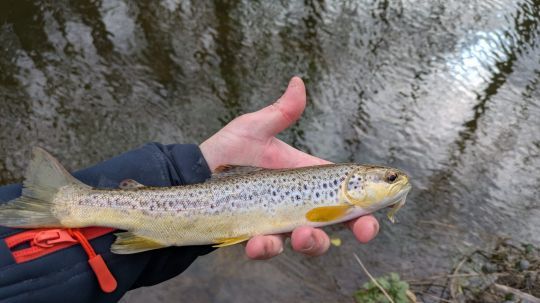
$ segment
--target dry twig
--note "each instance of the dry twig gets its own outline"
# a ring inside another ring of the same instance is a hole
[[[463,265],[469,257],[469,256],[464,257],[457,266],[452,274],[453,277],[454,275],[454,278],[451,278],[450,289],[451,298],[454,299],[456,298],[456,288],[457,284],[455,276],[456,276]]]
[[[538,298],[532,295],[523,292],[517,289],[507,286],[496,283],[494,283],[493,286],[497,291],[501,291],[505,293],[510,293],[523,300],[527,302],[534,303],[540,303],[540,298]]]

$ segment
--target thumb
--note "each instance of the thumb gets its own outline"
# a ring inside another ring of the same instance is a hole
[[[272,137],[285,129],[294,123],[300,117],[306,106],[306,93],[304,84],[301,78],[295,76],[291,79],[287,88],[283,95],[273,104],[253,113],[252,116],[256,122],[254,131],[259,134],[266,137]]]

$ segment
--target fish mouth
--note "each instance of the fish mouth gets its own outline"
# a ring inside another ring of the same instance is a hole
[[[398,210],[402,208],[406,202],[406,199],[407,195],[411,188],[410,184],[407,184],[407,185],[397,196],[394,203],[390,203],[386,208],[390,208],[389,212],[387,214],[388,219],[393,223],[395,223],[395,215],[398,211]]]

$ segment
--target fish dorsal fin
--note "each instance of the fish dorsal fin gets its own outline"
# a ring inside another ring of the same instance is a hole
[[[114,234],[117,236],[116,241],[112,244],[111,249],[112,252],[118,254],[129,254],[162,248],[167,246],[153,240],[143,237],[139,236],[132,232],[123,232]]]
[[[214,169],[211,180],[219,179],[221,178],[233,176],[235,175],[246,174],[259,171],[267,170],[267,169],[259,167],[250,166],[228,165],[221,165]]]
[[[145,187],[145,186],[136,181],[132,179],[126,179],[122,181],[121,181],[119,185],[119,188],[124,190],[135,189]]]

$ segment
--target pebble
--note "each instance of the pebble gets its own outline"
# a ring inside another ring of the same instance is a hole
[[[523,271],[528,270],[530,266],[530,262],[527,260],[523,259],[521,260],[520,260],[519,264],[519,268]]]

